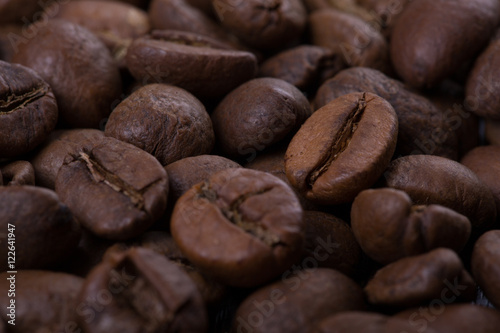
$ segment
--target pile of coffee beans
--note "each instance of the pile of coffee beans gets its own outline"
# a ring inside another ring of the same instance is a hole
[[[500,152],[500,0],[4,0],[0,2],[0,304],[0,333],[367,333],[500,333]]]

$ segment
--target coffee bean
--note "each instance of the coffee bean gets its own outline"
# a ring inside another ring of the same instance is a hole
[[[35,185],[35,175],[33,167],[28,161],[17,161],[1,166],[0,167],[1,173],[0,178],[3,178],[3,184],[11,186],[20,185]]]
[[[234,319],[232,332],[277,333],[283,332],[296,333],[308,332],[317,323],[323,319],[335,313],[346,311],[364,310],[365,306],[364,299],[361,288],[352,280],[338,271],[325,268],[320,268],[311,270],[297,271],[294,275],[289,272],[281,280],[260,289],[248,296],[238,309]]]
[[[162,84],[151,84],[143,87],[133,93],[116,107],[111,114],[107,123],[105,131],[106,135],[134,145],[156,157],[162,165],[166,165],[186,157],[210,153],[213,147],[215,139],[211,121],[209,116],[201,102],[188,92],[183,89]]]
[[[54,128],[57,122],[58,110],[55,98],[51,88],[39,75],[29,68],[19,65],[14,65],[0,60],[0,120],[0,158],[12,157],[24,154],[32,150],[44,140]]]
[[[368,283],[364,289],[370,303],[380,305],[403,307],[417,306],[435,299],[439,299],[445,295],[445,289],[449,295],[455,292],[468,301],[475,299],[476,287],[472,278],[464,268],[460,259],[454,251],[442,247],[421,255],[404,258],[394,262],[380,269]],[[457,290],[450,290],[456,286]]]
[[[486,45],[500,19],[500,4],[495,0],[422,0],[413,1],[407,6],[395,25],[391,37],[391,57],[397,73],[409,84],[416,87],[430,87],[435,85],[458,69],[463,62],[470,60]]]
[[[0,304],[3,309],[8,309],[2,312],[2,320],[9,329],[4,332],[77,332],[82,330],[76,321],[78,308],[77,297],[83,283],[83,279],[69,274],[34,270],[19,270],[14,276],[14,280],[8,280],[13,277],[11,273],[0,273],[0,287],[4,292],[0,294]],[[12,300],[15,300],[14,325],[7,323],[13,318],[6,315]],[[15,294],[12,299],[8,295],[8,289],[13,289]]]
[[[377,70],[366,68],[356,67],[343,70],[331,79],[327,81],[319,88],[314,101],[315,107],[317,109],[327,104],[334,99],[346,94],[354,92],[370,92],[376,94],[385,99],[393,106],[397,114],[399,122],[398,142],[395,155],[424,154],[437,155],[454,159],[458,159],[458,138],[453,129],[456,117],[453,111],[441,111],[427,99],[406,89],[402,83],[392,79]],[[467,116],[459,116],[461,120]]]
[[[309,199],[322,204],[338,204],[351,202],[360,191],[373,185],[389,163],[395,148],[398,129],[398,120],[393,108],[387,101],[371,93],[352,93],[339,98],[333,101],[315,112],[304,124],[293,138],[288,147],[285,159],[285,167],[287,176],[291,184],[295,187]]]
[[[0,262],[0,271],[12,270],[7,261],[9,250],[8,238],[15,238],[15,244],[14,268],[19,269],[30,269],[49,268],[67,258],[76,247],[80,236],[80,226],[66,206],[62,204],[55,192],[50,190],[31,186],[7,186],[0,188],[0,224],[2,232],[0,234],[0,256],[5,259]],[[9,224],[15,226],[15,232],[10,237],[7,232]]]
[[[19,46],[19,51],[14,56],[13,61],[31,68],[37,72],[52,88],[58,104],[61,118],[72,127],[90,127],[97,128],[103,119],[109,115],[113,102],[121,95],[121,88],[120,75],[118,69],[105,45],[93,34],[81,26],[59,19],[54,19],[44,25],[34,25],[38,32],[36,37]]]
[[[386,264],[407,256],[421,254],[438,247],[446,247],[458,252],[463,248],[469,238],[471,231],[471,223],[466,217],[448,208],[438,205],[413,205],[411,199],[405,192],[393,189],[385,188],[386,189],[366,190],[360,193],[353,202],[351,214],[351,224],[356,238],[364,252],[373,259],[381,263]]]
[[[200,295],[194,284],[184,272],[163,256],[145,248],[133,248],[125,252],[117,253],[94,268],[85,281],[79,296],[79,302],[87,309],[99,309],[99,311],[80,312],[79,321],[84,329],[84,333],[117,332],[183,332],[187,333],[206,332],[207,324],[207,319]]]
[[[302,220],[302,209],[292,190],[279,179],[267,173],[241,168],[223,170],[215,174],[208,180],[194,186],[177,201],[171,220],[171,232],[178,246],[188,259],[204,273],[228,285],[246,287],[257,286],[272,280],[300,258],[304,239],[304,226]]]
[[[63,202],[67,204],[80,222],[98,236],[113,239],[125,239],[140,235],[158,219],[159,219],[165,210],[168,191],[168,178],[165,171],[159,162],[152,156],[140,149],[115,139],[106,137],[88,149],[84,147],[77,154],[68,155],[56,178],[56,191]]]
[[[94,129],[74,129],[70,130],[58,130],[51,133],[49,137],[32,158],[31,162],[35,170],[36,180],[36,185],[55,189],[55,181],[59,170],[68,154],[77,154],[84,148],[89,149],[100,141],[104,136],[104,132]]]
[[[249,52],[221,49],[217,41],[212,42],[211,38],[184,33],[182,39],[178,37],[178,33],[172,36],[170,32],[158,31],[153,31],[151,35],[135,39],[128,50],[126,58],[127,67],[135,78],[140,81],[172,84],[189,91],[199,98],[220,98],[239,85],[255,76],[257,69],[257,62],[255,56]]]
[[[404,10],[407,5],[412,1],[410,0],[403,0],[399,1],[389,0],[358,0],[359,5],[367,10],[371,14],[371,18],[367,22],[374,24],[375,21],[377,25],[379,25],[382,30],[383,35],[388,39],[389,39],[395,24]]]
[[[484,292],[489,301],[497,307],[500,307],[500,292],[497,287],[497,282],[500,275],[500,248],[499,244],[500,238],[500,232],[496,230],[492,230],[487,232],[480,237],[475,244],[472,256],[471,265],[473,275],[478,284]]]
[[[247,157],[247,161],[253,157],[259,152],[283,139],[289,134],[294,133],[311,114],[310,104],[302,93],[294,86],[282,80],[271,78],[259,78],[244,83],[225,97],[216,108],[212,115],[212,120],[218,145],[225,154],[232,157]]]
[[[496,220],[496,210],[495,201],[490,190],[471,170],[459,163],[439,156],[423,155],[412,155],[399,158],[392,161],[384,175],[387,186],[405,191],[411,198],[415,204],[420,205],[438,204],[450,208],[463,215],[467,216],[474,227],[486,227]]]

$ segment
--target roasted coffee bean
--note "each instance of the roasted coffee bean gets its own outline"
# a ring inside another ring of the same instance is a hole
[[[233,322],[232,332],[277,333],[285,332],[292,333],[307,333],[317,323],[323,319],[335,313],[346,311],[364,310],[365,306],[363,294],[361,288],[352,280],[338,271],[324,268],[297,271],[293,274],[289,271],[284,275],[282,280],[269,285],[256,291],[245,299],[238,309]],[[266,312],[261,311],[265,308]]]
[[[478,177],[490,190],[493,195],[497,209],[497,215],[500,211],[500,179],[498,176],[500,173],[500,146],[482,146],[472,149],[460,162],[474,172]]]
[[[387,42],[381,33],[373,28],[366,22],[356,16],[331,9],[328,10],[316,11],[309,16],[311,40],[313,44],[326,48],[343,57],[345,63],[350,67],[358,66],[374,68],[383,71],[387,70],[389,64],[388,55],[389,54]]]
[[[498,279],[500,275],[500,231],[496,230],[492,230],[487,232],[480,237],[475,244],[471,261],[472,273],[476,281],[484,292],[489,301],[497,307],[500,307],[500,291],[498,288]]]
[[[423,307],[411,309],[398,313],[395,317],[400,318],[408,322],[413,326],[413,330],[409,330],[408,333],[416,333],[433,331],[441,333],[474,333],[478,332],[487,333],[497,333],[500,326],[500,314],[497,310],[477,305],[469,304],[450,304],[460,293],[462,289],[460,285],[456,285],[451,288],[446,290],[446,295],[436,301],[428,307]]]
[[[391,33],[395,24],[404,10],[407,5],[412,1],[410,0],[402,0],[398,1],[390,0],[357,0],[360,6],[365,9],[369,12],[371,16],[369,20],[366,20],[370,23],[376,22],[381,29],[385,37],[390,38]]]
[[[55,181],[59,170],[68,154],[76,154],[84,148],[89,149],[100,141],[105,136],[103,131],[92,129],[73,129],[71,130],[58,130],[53,132],[34,156],[31,161],[35,171],[37,185],[53,189],[55,189]]]
[[[257,286],[270,281],[283,272],[301,257],[304,240],[304,227],[302,219],[303,213],[299,203],[293,192],[284,182],[267,173],[241,168],[221,170],[205,181],[194,186],[177,201],[171,220],[171,232],[178,246],[188,259],[204,273],[227,285],[246,287]]]
[[[193,186],[210,178],[214,174],[222,170],[241,167],[238,163],[221,156],[213,155],[198,155],[200,156],[187,157],[170,164],[165,167],[169,180],[169,190],[170,200],[175,203],[178,199],[181,196]]]
[[[248,52],[238,51],[219,47],[220,43],[207,37],[184,33],[180,39],[178,33],[173,34],[167,31],[153,31],[151,35],[135,39],[129,48],[126,57],[127,67],[137,80],[149,82],[151,78],[160,83],[168,83],[186,89],[200,98],[220,98],[239,85],[255,76],[257,71],[257,61],[254,55]]]
[[[35,185],[35,175],[33,166],[27,161],[14,161],[16,162],[9,163],[0,167],[1,172],[0,177],[3,181],[1,183],[11,186],[20,185]]]
[[[500,120],[500,114],[499,110],[500,106],[500,81],[498,77],[500,74],[500,57],[498,53],[500,49],[500,32],[498,30],[488,46],[476,60],[473,68],[468,77],[466,87],[466,95],[465,104],[469,110],[480,116],[487,118],[487,119]]]
[[[202,103],[191,94],[183,89],[163,84],[151,84],[138,89],[118,105],[111,114],[107,122],[105,131],[106,135],[134,145],[156,157],[160,163],[164,166],[183,158],[191,156],[210,153],[213,147],[215,139],[210,117]]]
[[[220,0],[212,0],[213,6],[222,25],[226,27],[246,44],[257,49],[278,49],[290,44],[298,39],[305,28],[306,22],[306,10],[300,0],[250,0],[242,1]]]
[[[17,156],[29,152],[42,142],[55,127],[58,115],[57,103],[51,88],[39,75],[29,68],[19,65],[14,65],[0,60],[0,158]]]
[[[412,321],[407,321],[401,318],[388,316],[376,313],[356,311],[346,311],[328,317],[320,322],[310,333],[348,333],[352,332],[375,333],[417,333],[412,325]],[[424,333],[439,333],[431,329],[426,329]]]
[[[303,45],[286,50],[268,59],[262,63],[259,69],[259,76],[264,77],[272,77],[284,80],[302,90],[315,89],[317,84],[333,76],[339,71],[345,67],[344,63],[341,57],[326,49],[321,47],[308,45]]]
[[[333,215],[317,211],[304,211],[304,222],[306,226],[306,241],[305,252],[302,262],[304,266],[310,261],[316,262],[318,267],[322,267],[335,269],[347,275],[353,275],[361,258],[361,250],[355,238],[351,229],[347,223]]]
[[[495,221],[497,215],[494,197],[489,189],[471,170],[459,163],[442,157],[429,155],[412,155],[399,158],[393,161],[384,174],[386,185],[406,192],[416,205],[423,205],[438,204],[454,210],[459,213],[468,217],[474,227],[486,227]]]
[[[423,154],[439,155],[453,159],[458,159],[458,138],[453,129],[456,124],[457,119],[453,110],[442,111],[432,104],[429,100],[406,89],[402,83],[392,79],[375,69],[357,67],[343,70],[334,77],[326,82],[319,88],[314,101],[316,110],[342,95],[354,92],[371,92],[380,96],[388,101],[394,108],[398,116],[399,124],[398,144],[396,150],[396,155]],[[467,112],[465,115],[460,117],[467,117]]]
[[[99,309],[99,311],[85,312],[80,312],[79,320],[86,333],[115,332],[149,332],[153,333],[168,332],[183,332],[188,333],[206,332],[207,324],[207,318],[200,294],[191,280],[182,270],[163,256],[145,248],[133,248],[124,252],[116,253],[93,269],[86,279],[79,296],[79,302],[89,309]],[[102,294],[106,295],[106,302],[102,302]]]
[[[4,310],[1,315],[2,320],[9,329],[4,332],[33,332],[37,333],[48,332],[78,332],[82,330],[76,321],[78,308],[77,297],[83,283],[83,279],[69,274],[32,270],[19,270],[16,274],[6,273],[0,273],[0,287],[4,292],[0,294],[0,305]],[[9,289],[13,289],[14,297],[8,294]],[[14,305],[14,311],[8,309]]]
[[[458,69],[463,62],[471,60],[488,42],[489,38],[492,36],[500,18],[500,3],[495,0],[422,0],[409,3],[393,28],[391,39],[391,59],[398,74],[409,84],[416,87],[430,87],[435,85]]]
[[[105,45],[93,34],[81,26],[59,19],[54,19],[47,23],[34,26],[38,32],[36,37],[19,46],[19,50],[14,56],[13,61],[34,69],[52,88],[57,101],[61,118],[72,127],[89,127],[98,128],[101,122],[112,110],[113,103],[121,95],[121,82],[118,68]]]
[[[90,30],[104,42],[111,52],[118,63],[124,59],[128,45],[132,42],[132,40],[149,32],[151,28],[147,13],[132,5],[124,3],[89,0],[81,0],[67,3],[60,7],[60,9],[56,17],[62,19],[78,24]]]
[[[405,192],[388,188],[383,189],[367,190],[360,193],[353,202],[351,214],[351,224],[356,238],[364,252],[373,259],[381,263],[386,264],[407,256],[421,254],[438,247],[446,247],[458,252],[463,248],[469,238],[471,231],[471,224],[468,218],[448,208],[438,205],[413,205],[411,199]]]
[[[126,239],[140,235],[161,217],[165,209],[168,191],[168,177],[162,166],[153,156],[134,146],[112,138],[106,137],[90,148],[83,147],[77,154],[68,155],[56,178],[56,191],[62,200],[71,210],[82,224],[98,236],[113,239]]]
[[[459,291],[462,298],[469,301],[475,299],[476,287],[472,278],[464,268],[460,259],[453,250],[442,248],[438,248],[425,254],[401,259],[381,268],[369,282],[364,289],[370,304],[403,307],[417,306],[441,297],[446,294],[450,295],[454,292],[449,289],[456,285],[460,287]]]
[[[388,165],[395,149],[398,130],[398,120],[393,108],[387,101],[371,93],[353,93],[338,98],[315,112],[304,124],[293,138],[288,147],[285,158],[285,167],[287,176],[291,184],[295,187],[309,199],[322,204],[338,204],[351,202],[360,191],[373,185]]]
[[[0,188],[0,224],[2,232],[0,234],[0,256],[5,259],[0,262],[0,271],[13,270],[7,259],[11,257],[14,261],[13,266],[17,269],[28,269],[49,268],[67,258],[76,247],[80,236],[80,226],[66,206],[62,204],[57,195],[51,190],[30,186],[7,186]],[[15,239],[15,247],[8,243],[7,239]]]
[[[289,134],[293,134],[311,114],[310,104],[303,94],[294,86],[282,80],[271,78],[258,78],[245,83],[227,95],[219,104],[212,115],[212,120],[218,145],[223,152],[229,156],[236,157],[246,157],[247,161],[254,158],[257,153],[283,139]]]

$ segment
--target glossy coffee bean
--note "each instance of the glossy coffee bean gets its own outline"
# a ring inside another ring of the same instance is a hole
[[[277,49],[286,46],[299,38],[305,27],[306,23],[306,11],[301,1],[297,0],[251,0],[241,1],[219,0],[212,0],[213,6],[222,25],[228,29],[246,44],[257,49]]]
[[[474,281],[464,268],[460,259],[453,250],[442,248],[438,248],[425,254],[401,259],[390,264],[380,269],[364,288],[365,292],[370,303],[380,305],[403,307],[409,307],[419,305],[446,296],[452,296],[454,286],[458,286],[461,297],[469,301],[475,298],[476,288]]]
[[[22,185],[35,185],[35,174],[33,166],[27,161],[20,161],[20,160],[0,166],[1,173],[0,174],[0,178],[3,178],[3,184],[11,186]]]
[[[58,104],[61,119],[72,127],[90,127],[97,128],[103,120],[111,112],[113,103],[121,95],[121,82],[118,68],[105,45],[93,34],[81,26],[59,19],[54,19],[44,25],[39,25],[37,36],[26,43],[19,46],[19,50],[14,56],[13,61],[34,69],[52,88]]]
[[[151,226],[163,213],[165,209],[168,191],[168,177],[160,163],[151,155],[136,147],[112,138],[106,137],[89,149],[85,148],[72,155],[68,155],[56,178],[56,191],[63,202],[67,204],[80,222],[98,236],[113,239],[126,239],[139,235]]]
[[[497,282],[500,275],[500,231],[496,230],[492,230],[487,232],[480,237],[475,244],[471,261],[472,273],[476,281],[484,292],[489,301],[497,307],[500,306],[500,291]]]
[[[14,261],[13,266],[17,269],[35,269],[51,267],[67,258],[77,246],[80,236],[80,226],[67,207],[61,202],[56,193],[50,190],[32,186],[6,186],[0,188],[0,224],[3,231],[0,235],[0,255],[5,259],[0,264],[0,271],[13,270],[7,261]],[[9,244],[10,239],[14,239],[14,244]],[[6,260],[10,257],[14,260]]]
[[[15,297],[8,297],[8,292],[0,293],[0,304],[4,310],[1,319],[9,329],[4,332],[76,332],[81,331],[81,327],[76,323],[78,307],[77,297],[83,282],[82,278],[68,274],[47,271],[27,270],[19,270],[14,276],[14,281],[11,273],[0,273],[0,288],[5,291],[14,288]],[[12,317],[6,316],[12,300],[15,300],[14,321],[9,324]]]
[[[212,117],[217,143],[223,152],[229,156],[252,158],[259,152],[283,139],[289,134],[293,134],[311,114],[310,104],[302,93],[294,86],[282,80],[271,78],[259,78],[246,82],[228,94],[219,104],[213,113]]]
[[[308,270],[297,271],[293,274],[289,272],[279,281],[257,290],[245,299],[238,309],[235,315],[231,332],[278,333],[282,332],[297,333],[308,333],[316,323],[329,316],[338,312],[362,310],[366,307],[361,288],[352,280],[338,271],[324,268]]]
[[[388,165],[395,149],[398,130],[398,120],[393,108],[387,101],[371,93],[353,93],[338,98],[315,112],[304,124],[293,138],[288,147],[285,158],[285,167],[287,176],[291,184],[295,187],[309,199],[322,204],[338,204],[351,202],[360,191],[372,186]]]
[[[177,201],[171,219],[171,232],[178,246],[188,259],[204,273],[228,285],[245,287],[256,286],[268,282],[279,275],[300,258],[304,239],[303,213],[299,203],[293,192],[284,182],[267,173],[241,168],[223,170],[215,174],[208,180],[194,186]]]
[[[88,149],[99,142],[105,136],[103,131],[93,129],[74,129],[70,130],[59,130],[52,132],[48,138],[30,161],[35,169],[36,183],[39,186],[55,189],[55,181],[59,170],[68,154],[78,154],[79,151],[85,148]]]
[[[257,62],[255,56],[248,52],[238,51],[220,47],[220,43],[199,35],[185,33],[181,34],[164,31],[153,31],[151,35],[135,39],[129,48],[126,57],[127,67],[137,80],[149,82],[152,77],[157,83],[168,83],[186,89],[199,98],[220,98],[239,85],[255,76],[257,69]]]
[[[344,69],[331,79],[327,81],[319,88],[314,101],[316,110],[342,95],[354,92],[370,92],[376,94],[385,99],[393,106],[398,118],[399,123],[398,142],[395,155],[424,154],[437,155],[454,159],[458,159],[458,140],[457,135],[454,131],[457,122],[468,117],[468,113],[463,110],[455,112],[455,109],[442,111],[425,98],[409,90],[400,82],[389,77],[374,69],[358,67]]]
[[[409,195],[415,204],[420,205],[438,204],[454,210],[459,213],[468,217],[474,227],[486,227],[494,222],[497,214],[494,198],[490,190],[471,170],[459,163],[442,157],[429,155],[412,155],[396,159],[390,164],[384,175],[387,186],[404,191]]]
[[[215,139],[211,121],[202,103],[191,94],[183,89],[163,84],[151,84],[138,89],[118,105],[111,114],[107,122],[105,131],[106,135],[131,144],[155,156],[162,165],[166,165],[186,157],[210,153],[213,147]]]
[[[469,238],[471,231],[471,224],[468,218],[448,208],[438,205],[413,205],[411,199],[405,192],[388,188],[383,189],[367,190],[360,193],[353,202],[351,213],[351,223],[354,234],[364,252],[373,259],[381,263],[386,264],[404,257],[421,254],[438,247],[446,247],[458,252],[463,248]]]
[[[57,103],[51,88],[35,71],[23,66],[0,61],[0,154],[0,158],[13,157],[26,153],[32,150],[44,140],[55,127],[58,115]]]
[[[500,15],[500,4],[495,0],[439,0],[423,0],[410,2],[394,27],[391,37],[391,57],[395,68],[399,75],[409,84],[416,87],[431,87],[457,70],[462,63],[469,60],[486,45],[499,21]]]
[[[207,327],[207,317],[200,295],[194,284],[182,270],[163,256],[145,248],[133,248],[124,252],[118,253],[104,261],[93,269],[86,279],[79,296],[80,307],[88,311],[80,311],[79,321],[85,333],[116,332],[183,332],[188,333],[205,332]],[[90,311],[97,308],[101,311]]]

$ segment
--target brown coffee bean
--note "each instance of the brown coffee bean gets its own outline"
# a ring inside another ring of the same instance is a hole
[[[386,41],[382,34],[360,18],[354,15],[331,9],[313,12],[309,17],[311,41],[315,45],[327,48],[343,58],[345,63],[350,67],[358,66],[375,68],[384,71],[388,68],[388,46]]]
[[[390,164],[384,175],[387,186],[405,191],[411,198],[415,204],[420,205],[438,204],[454,210],[459,213],[468,217],[474,227],[486,227],[495,221],[497,213],[494,198],[490,190],[471,170],[459,163],[442,157],[429,155],[412,155],[396,159]]]
[[[160,163],[151,155],[136,147],[112,138],[106,137],[89,149],[84,147],[77,154],[68,155],[57,176],[55,187],[57,192],[61,199],[71,210],[82,224],[98,236],[113,239],[125,239],[138,236],[159,219],[165,210],[168,191],[168,177]]]
[[[169,180],[169,190],[170,200],[174,203],[186,192],[193,186],[210,178],[214,174],[222,170],[241,167],[238,163],[223,157],[215,155],[198,155],[200,156],[187,157],[170,164],[165,167]]]
[[[371,15],[371,19],[368,20],[369,23],[377,22],[381,29],[384,36],[389,39],[392,32],[394,26],[397,21],[407,5],[412,1],[410,0],[403,0],[399,1],[389,0],[357,0],[360,6],[368,11]]]
[[[405,192],[393,189],[385,188],[384,189],[366,190],[360,193],[353,202],[351,213],[351,224],[356,238],[364,252],[373,259],[381,263],[386,264],[404,257],[421,254],[438,247],[446,247],[458,252],[464,247],[471,233],[471,224],[468,218],[448,208],[438,205],[413,205],[411,199]]]
[[[135,39],[129,48],[126,57],[127,67],[137,80],[149,82],[152,78],[159,83],[168,83],[186,89],[200,98],[220,98],[242,83],[254,77],[257,71],[257,62],[255,56],[248,52],[224,49],[220,48],[218,42],[207,37],[184,33],[182,40],[177,32],[173,35],[167,31],[153,31],[151,35]]]
[[[490,190],[493,195],[497,209],[497,215],[500,210],[500,179],[498,176],[500,173],[500,146],[482,146],[472,149],[460,162],[474,172],[478,177]]]
[[[497,333],[500,326],[500,314],[497,310],[476,305],[470,304],[448,304],[455,299],[460,290],[456,288],[451,288],[446,290],[446,294],[441,300],[441,302],[436,302],[427,308],[423,307],[411,309],[398,313],[396,317],[400,318],[410,323],[413,327],[414,331],[408,331],[408,333],[413,333],[428,332],[431,330],[441,333],[474,333],[478,332],[487,333]]]
[[[260,65],[259,72],[259,76],[264,77],[272,77],[281,79],[295,86],[301,90],[315,89],[317,84],[333,76],[339,71],[345,67],[344,63],[341,57],[322,47],[307,45],[302,45],[297,47],[286,50],[274,56],[269,58]]]
[[[303,94],[294,86],[282,80],[271,78],[259,78],[244,83],[225,97],[219,104],[211,116],[218,145],[225,154],[234,157],[247,157],[247,161],[254,158],[257,153],[285,138],[288,134],[293,134],[311,114],[310,104]]]
[[[298,39],[305,28],[306,22],[306,11],[301,1],[297,0],[250,0],[242,1],[220,0],[212,0],[213,6],[222,25],[228,29],[249,46],[259,49],[278,49],[290,44]]]
[[[113,103],[121,94],[121,83],[119,71],[110,53],[105,46],[96,36],[86,29],[78,25],[63,20],[55,19],[47,23],[33,26],[38,30],[37,36],[26,43],[19,46],[19,51],[15,54],[13,61],[34,69],[52,88],[58,104],[61,118],[72,127],[90,127],[97,128],[105,117],[111,112]]]
[[[68,154],[76,154],[84,148],[89,149],[100,141],[105,136],[103,131],[92,129],[74,129],[72,130],[58,130],[53,132],[34,156],[31,161],[35,171],[37,185],[53,189],[55,189],[55,181],[59,170]]]
[[[476,288],[474,281],[464,268],[460,259],[453,250],[442,248],[438,248],[425,254],[401,259],[381,268],[369,282],[364,289],[370,303],[380,305],[403,307],[409,307],[419,305],[434,299],[439,299],[445,294],[444,290],[448,289],[448,294],[453,293],[449,288],[459,284],[459,295],[469,301],[475,298]]]
[[[76,323],[78,309],[77,296],[83,283],[83,279],[69,274],[34,270],[19,270],[16,274],[6,273],[0,273],[0,287],[4,292],[0,294],[0,304],[3,310],[1,316],[3,322],[9,329],[4,332],[76,332],[81,331],[81,327]],[[6,314],[12,313],[8,308],[15,299],[14,320]],[[15,294],[13,297],[9,296],[8,289],[13,289]]]
[[[246,287],[261,285],[276,277],[301,257],[304,238],[304,226],[302,220],[302,209],[292,190],[279,179],[267,173],[241,168],[223,170],[213,175],[210,179],[191,188],[176,203],[171,220],[171,232],[178,246],[188,259],[204,273],[228,285]]]
[[[402,83],[392,79],[377,70],[366,68],[357,67],[343,70],[334,77],[326,82],[319,88],[314,101],[315,107],[317,109],[327,104],[334,99],[346,94],[354,92],[370,92],[378,95],[387,100],[394,108],[397,114],[399,122],[398,142],[395,155],[424,154],[438,155],[457,160],[458,156],[458,138],[453,129],[456,121],[454,111],[441,111],[427,99],[406,89]]]
[[[0,167],[1,172],[0,174],[0,178],[3,178],[3,184],[11,186],[22,185],[35,185],[35,175],[33,167],[28,161],[14,161],[16,162],[9,163]]]
[[[361,250],[355,238],[351,229],[347,223],[333,215],[317,211],[304,211],[304,222],[306,226],[306,241],[305,252],[302,262],[305,265],[307,261],[313,261],[317,263],[318,267],[322,267],[335,269],[347,275],[353,275],[361,258]]]
[[[473,276],[490,302],[494,304],[496,307],[500,307],[500,291],[498,288],[498,279],[500,275],[500,231],[496,230],[492,230],[487,232],[480,237],[475,244],[472,256],[471,264]]]
[[[360,191],[373,185],[388,165],[395,149],[398,129],[398,120],[393,108],[387,101],[371,93],[353,93],[338,98],[315,112],[304,124],[293,138],[288,147],[285,159],[285,167],[287,176],[291,184],[295,187],[309,199],[322,204],[338,204],[351,202]]]
[[[99,264],[88,276],[85,281],[79,296],[79,301],[86,309],[99,309],[99,311],[80,312],[79,321],[84,329],[84,333],[119,332],[183,332],[187,333],[206,332],[207,324],[207,316],[199,293],[194,284],[184,272],[163,256],[145,248],[133,248],[127,251],[118,253]],[[106,295],[105,302],[102,301],[102,294]]]
[[[35,71],[20,65],[15,65],[0,61],[0,130],[0,158],[17,156],[29,152],[42,142],[55,127],[58,115],[58,110],[55,98],[51,88]]]
[[[308,270],[298,271],[294,274],[287,273],[282,280],[269,285],[256,291],[245,299],[238,309],[233,322],[232,332],[275,333],[287,332],[292,333],[307,333],[316,323],[337,312],[363,310],[365,306],[364,299],[361,288],[352,280],[338,271],[324,268]]]
[[[310,331],[312,333],[348,333],[352,332],[375,333],[417,333],[412,325],[412,322],[396,317],[392,317],[376,313],[356,311],[346,311],[328,317],[320,322],[315,329]],[[424,333],[439,333],[431,329],[426,329]]]
[[[151,84],[138,89],[116,107],[111,114],[107,122],[105,131],[106,135],[131,144],[155,156],[162,165],[166,165],[186,157],[191,156],[210,153],[213,147],[215,139],[210,117],[202,103],[191,94],[183,89],[162,84]]]
[[[9,186],[0,188],[0,224],[2,232],[0,234],[0,254],[5,260],[0,261],[0,271],[13,270],[8,265],[7,257],[15,259],[13,264],[16,269],[29,269],[48,268],[66,259],[77,246],[80,235],[80,226],[66,206],[62,204],[56,194],[51,190],[30,186]],[[14,251],[9,243],[8,239],[15,239]]]
[[[458,69],[463,62],[470,60],[486,45],[500,19],[500,3],[495,0],[420,0],[409,3],[395,25],[391,37],[391,56],[394,67],[400,76],[409,84],[416,87],[430,87],[435,85]]]

